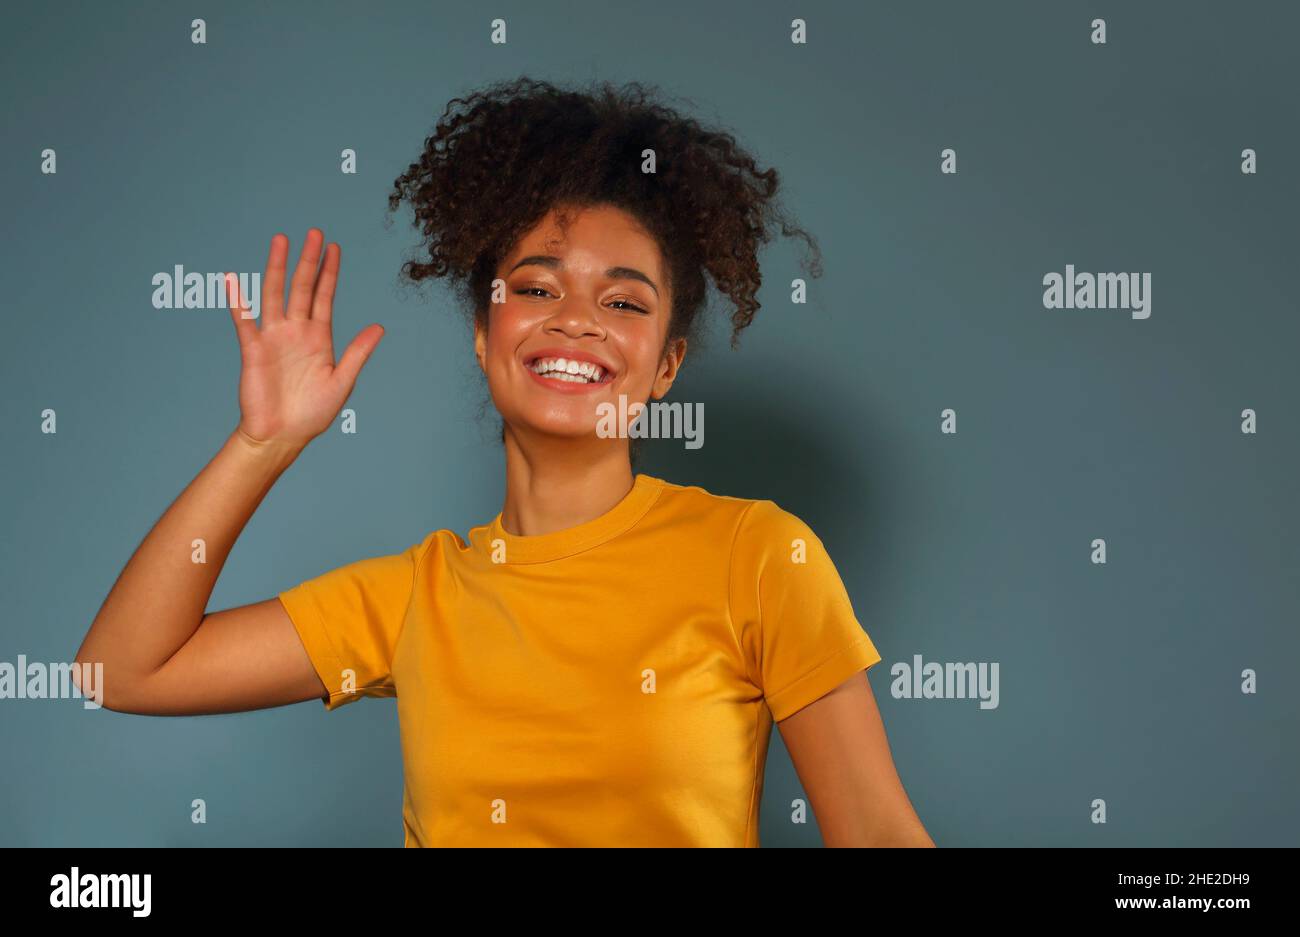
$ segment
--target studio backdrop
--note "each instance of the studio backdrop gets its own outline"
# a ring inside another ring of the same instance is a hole
[[[149,528],[237,425],[239,355],[225,300],[186,302],[186,275],[262,271],[271,235],[287,233],[294,258],[312,225],[343,246],[334,317],[336,348],[373,321],[387,330],[339,419],[276,484],[229,556],[209,608],[241,606],[363,557],[397,553],[439,527],[464,533],[501,510],[502,444],[462,311],[447,289],[403,287],[399,267],[420,248],[408,211],[388,214],[387,196],[452,97],[519,75],[563,83],[639,81],[659,88],[684,110],[728,129],[781,178],[783,204],[820,243],[824,275],[806,276],[801,243],[778,238],[763,250],[762,308],[735,351],[716,295],[706,342],[691,349],[672,398],[704,404],[700,445],[648,440],[640,469],[673,482],[781,504],[820,534],[883,661],[868,672],[906,791],[937,845],[1300,845],[1300,583],[1296,239],[1300,7],[1279,3],[518,2],[22,3],[6,5],[3,51],[4,338],[0,345],[0,466],[3,502],[0,739],[0,843],[12,845],[401,845],[403,780],[395,702],[371,699],[327,713],[318,702],[203,718],[131,716],[36,692],[25,675],[72,660],[108,589]],[[777,731],[761,800],[764,846],[821,843]]]

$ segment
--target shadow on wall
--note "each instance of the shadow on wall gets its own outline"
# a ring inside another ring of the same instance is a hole
[[[703,401],[704,421],[703,446],[687,449],[683,439],[644,439],[636,470],[682,485],[697,485],[716,495],[769,499],[804,520],[826,544],[846,580],[850,578],[844,564],[867,553],[868,540],[886,535],[878,529],[876,503],[880,490],[869,478],[884,475],[879,465],[859,465],[858,456],[872,436],[871,428],[858,423],[862,415],[853,411],[852,443],[842,437],[847,430],[823,409],[819,418],[810,419],[808,407],[788,397],[738,393],[732,387],[704,383],[678,394],[676,387],[666,401]],[[862,576],[850,577],[860,583]]]

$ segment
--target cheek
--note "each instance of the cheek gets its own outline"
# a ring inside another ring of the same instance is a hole
[[[484,341],[484,361],[489,391],[499,409],[513,410],[515,402],[530,380],[518,363],[518,351],[536,331],[538,323],[534,310],[527,307],[514,307],[509,302],[492,307],[489,313],[491,317]]]
[[[629,377],[633,377],[638,384],[644,384],[648,387],[652,384],[659,370],[665,338],[656,322],[642,320],[624,320],[611,326],[608,336],[609,343],[616,346]]]
[[[626,360],[631,364],[632,377],[640,390],[648,392],[653,386],[658,375],[661,362],[658,345],[652,342],[647,342],[629,351]]]
[[[526,330],[519,316],[512,314],[508,304],[493,307],[490,311],[490,319],[485,335],[484,347],[485,363],[490,372],[509,360],[515,350],[524,339]]]

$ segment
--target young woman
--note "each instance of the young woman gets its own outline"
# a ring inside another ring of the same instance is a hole
[[[451,102],[419,158],[395,183],[389,209],[408,201],[425,240],[428,260],[404,265],[410,280],[445,276],[461,287],[473,325],[473,350],[503,424],[506,482],[502,511],[463,538],[444,528],[397,554],[360,560],[252,605],[205,613],[214,582],[242,528],[281,473],[336,417],[384,330],[376,324],[362,330],[335,363],[330,324],[341,251],[316,229],[308,231],[284,301],[289,241],[278,233],[270,242],[259,329],[230,280],[232,318],[241,349],[240,422],[222,448],[149,532],[108,595],[76,658],[104,664],[104,706],[127,713],[194,714],[251,710],[318,698],[331,710],[363,696],[397,698],[404,763],[405,845],[755,846],[770,726],[777,721],[827,845],[932,845],[902,788],[864,670],[880,660],[822,543],[801,520],[770,501],[728,497],[634,472],[629,438],[598,431],[601,407],[663,399],[681,368],[706,291],[705,274],[734,305],[732,343],[755,316],[760,276],[756,252],[774,224],[817,245],[774,207],[777,174],[760,170],[732,139],[655,102],[641,85],[576,92],[521,78]],[[192,563],[192,540],[206,540],[207,563]]]

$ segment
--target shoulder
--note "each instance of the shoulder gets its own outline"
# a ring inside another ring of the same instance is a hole
[[[697,485],[682,485],[659,479],[651,479],[661,490],[656,509],[661,514],[681,520],[690,519],[716,527],[729,533],[738,546],[752,546],[767,543],[783,543],[788,546],[792,539],[808,539],[816,536],[802,518],[769,499],[740,497],[720,494]]]
[[[463,554],[471,550],[473,534],[479,531],[484,531],[488,528],[484,525],[470,529],[469,537],[464,537],[450,528],[441,528],[428,532],[421,542],[412,545],[407,552],[416,562],[425,564],[442,562],[453,556]]]
[[[395,570],[417,570],[421,567],[442,562],[451,553],[465,550],[467,546],[464,540],[454,531],[444,528],[429,531],[423,534],[417,542],[411,534],[404,538],[405,546],[394,552],[379,556],[363,562],[382,564]]]

